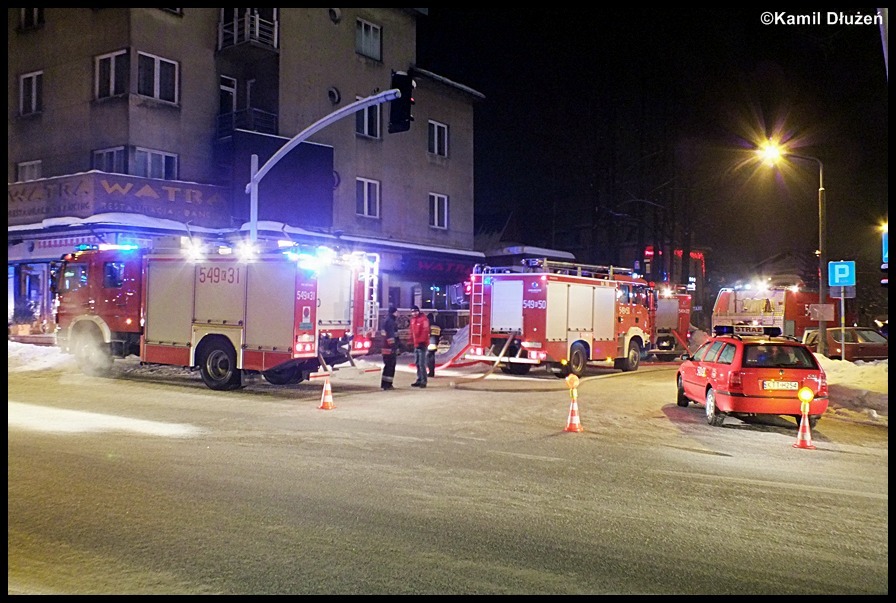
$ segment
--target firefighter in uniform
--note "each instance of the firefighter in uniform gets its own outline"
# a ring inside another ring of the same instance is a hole
[[[433,313],[429,313],[427,316],[430,326],[430,331],[429,342],[427,350],[427,359],[428,377],[435,377],[435,358],[441,336],[441,326],[437,323]]]
[[[393,384],[397,361],[397,357],[400,351],[400,344],[396,319],[397,308],[393,306],[388,308],[388,314],[386,319],[381,326],[381,335],[383,339],[382,349],[383,361],[384,364],[381,379],[381,388],[384,390],[390,390],[394,389]]]

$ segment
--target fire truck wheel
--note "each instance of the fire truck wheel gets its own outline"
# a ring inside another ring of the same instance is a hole
[[[298,366],[293,365],[288,367],[273,369],[262,373],[265,379],[270,383],[274,385],[286,385],[299,383],[302,379],[302,372]]]
[[[614,368],[627,372],[637,370],[640,363],[641,353],[641,347],[634,339],[630,344],[627,356],[624,358],[615,359],[614,364]]]
[[[236,355],[232,345],[228,340],[222,337],[216,337],[204,343],[200,351],[200,359],[199,366],[201,375],[204,382],[210,389],[220,391],[238,389],[241,385],[241,373],[236,364]]]
[[[582,376],[586,369],[588,358],[588,354],[584,344],[577,342],[570,347],[569,367],[569,371],[578,377]]]
[[[110,354],[101,340],[98,333],[84,332],[80,332],[74,338],[74,342],[73,347],[76,360],[80,368],[84,374],[92,376],[106,376],[112,367],[112,359]]]
[[[717,427],[721,426],[724,420],[724,414],[719,412],[716,405],[714,390],[711,388],[707,390],[705,397],[705,404],[706,420],[709,425]]]
[[[683,378],[679,375],[677,379],[677,405],[685,408],[689,406],[689,400],[685,396],[682,379]]]

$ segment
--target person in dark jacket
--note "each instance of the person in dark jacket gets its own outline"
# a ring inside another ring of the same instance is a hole
[[[426,316],[422,314],[418,306],[414,305],[412,308],[412,313],[410,323],[410,332],[411,342],[415,352],[415,362],[417,371],[417,379],[412,385],[412,387],[426,388],[427,384],[427,374],[426,359],[430,333],[430,327],[429,322]]]
[[[396,318],[397,308],[393,307],[389,307],[387,317],[381,326],[382,345],[383,367],[381,382],[381,388],[384,390],[390,390],[394,389],[393,384],[397,361],[397,357],[400,352],[400,343]]]
[[[427,352],[427,361],[428,377],[435,377],[435,359],[441,337],[441,327],[436,320],[433,313],[428,313],[427,318],[430,324],[430,334]]]

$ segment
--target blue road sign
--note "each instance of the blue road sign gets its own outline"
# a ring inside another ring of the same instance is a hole
[[[828,277],[829,287],[851,287],[856,285],[856,270],[854,261],[829,261]]]
[[[882,262],[888,264],[888,231],[884,230],[882,234]]]

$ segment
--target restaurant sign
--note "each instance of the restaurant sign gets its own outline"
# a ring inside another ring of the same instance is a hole
[[[225,228],[230,226],[230,190],[225,187],[175,181],[149,179],[132,176],[91,171],[86,173],[12,184],[8,185],[8,226],[35,224],[51,218],[88,218],[95,215],[110,213],[129,213],[211,228]]]

